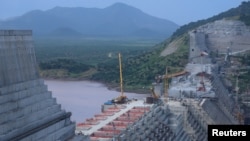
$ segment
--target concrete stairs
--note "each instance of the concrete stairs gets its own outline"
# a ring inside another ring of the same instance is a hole
[[[18,136],[22,135],[32,129],[34,130],[50,122],[67,114],[64,110],[61,110],[61,105],[57,104],[55,98],[53,98],[51,92],[49,92],[41,79],[37,79],[39,80],[34,80],[17,84],[12,85],[5,87],[0,88],[1,93],[0,98],[1,99],[0,104],[1,107],[0,112],[0,122],[1,126],[0,131],[0,140],[8,140],[10,139],[15,140],[16,136],[19,140]],[[69,133],[74,133],[75,124],[69,120],[69,117],[59,121],[54,124],[48,125],[39,131],[39,133],[33,134],[28,137],[20,140],[25,140],[28,138],[32,140],[39,140],[39,138],[53,141],[56,138],[61,137],[58,134],[62,133],[66,135]],[[30,85],[31,82],[34,85]]]
[[[187,133],[183,128],[182,123],[183,125],[183,118],[181,114],[174,114],[166,107],[168,106],[161,106],[157,105],[159,106],[153,106],[151,110],[138,121],[136,122],[125,130],[119,135],[115,138],[121,141],[129,141],[133,140],[144,141],[167,141],[165,140],[172,141],[191,141],[188,134]]]
[[[71,113],[61,109],[61,105],[57,103],[55,98],[52,97],[52,93],[48,90],[43,80],[39,78],[36,62],[34,50],[32,42],[32,32],[28,30],[0,30],[0,141],[59,141],[66,141],[74,136],[75,127],[75,123],[70,120]]]

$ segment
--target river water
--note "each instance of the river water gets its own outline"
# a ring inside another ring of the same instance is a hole
[[[57,99],[57,103],[61,104],[62,108],[63,109],[67,111],[72,113],[71,120],[76,121],[77,123],[85,121],[86,118],[90,118],[97,114],[101,113],[101,105],[105,102],[119,96],[120,92],[109,90],[106,86],[101,83],[94,82],[88,81],[70,81],[50,80],[45,80],[45,84],[48,86],[48,90],[52,92],[52,96],[56,98]],[[141,99],[146,97],[150,95],[146,94],[143,94],[129,93],[124,93],[128,98],[132,98]]]

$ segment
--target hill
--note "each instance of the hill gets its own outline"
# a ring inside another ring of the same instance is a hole
[[[38,10],[31,11],[19,17],[12,19],[0,22],[0,28],[5,29],[32,29],[35,36],[36,35],[57,36],[69,34],[70,35],[98,37],[147,37],[166,38],[170,36],[179,26],[171,21],[154,17],[147,14],[138,9],[128,5],[121,3],[118,3],[102,9],[94,8],[90,8],[76,7],[72,8],[66,7],[56,7],[52,9],[46,11],[42,11]]]
[[[189,24],[180,27],[172,36],[161,43],[157,44],[154,49],[144,53],[135,57],[129,58],[124,62],[124,82],[126,89],[134,89],[143,88],[150,85],[154,80],[156,75],[160,74],[161,75],[165,73],[166,66],[170,69],[169,72],[170,73],[182,70],[188,61],[189,43],[189,39],[188,32],[193,30],[203,25],[209,24],[209,23],[213,24],[214,21],[225,19],[232,21],[232,20],[239,21],[245,23],[245,25],[249,25],[250,9],[250,2],[243,2],[240,6],[236,7],[207,19],[189,23]],[[100,72],[92,78],[95,80],[110,80],[100,75],[104,72],[106,73],[105,76],[113,76],[116,72],[106,69],[106,71]],[[171,53],[167,53],[164,51],[170,47]],[[241,32],[243,33],[244,31],[237,31],[238,36],[242,36]],[[112,75],[107,74],[106,72],[111,72]],[[236,25],[234,28],[240,29]],[[227,43],[223,46],[227,47]],[[208,31],[212,33],[211,29]],[[115,82],[119,82],[117,79]],[[115,80],[116,78],[110,79]],[[232,39],[234,37],[229,37]]]

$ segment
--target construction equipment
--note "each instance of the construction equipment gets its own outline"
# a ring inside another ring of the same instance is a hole
[[[230,47],[227,47],[227,51],[225,53],[221,53],[219,54],[225,55],[224,62],[228,64],[232,63],[231,62],[231,57],[239,57],[241,53],[242,54],[245,52],[250,50],[250,49],[239,50],[237,51],[232,51]]]
[[[155,93],[154,88],[154,87],[151,88],[152,96],[154,99],[159,99],[161,97],[159,95]]]
[[[168,91],[169,83],[168,84],[169,78],[180,76],[188,73],[188,72],[184,70],[184,71],[179,72],[171,74],[168,74],[168,68],[166,68],[166,73],[163,77],[164,81],[164,89],[165,95],[164,93],[165,98],[165,102],[167,102],[168,95]]]
[[[197,91],[201,91],[205,92],[206,90],[205,84],[204,81],[205,72],[203,71],[199,73],[196,75],[200,76],[200,82],[197,88]]]
[[[119,59],[119,63],[120,75],[120,85],[121,95],[118,97],[112,100],[114,103],[118,103],[121,104],[126,102],[127,98],[127,97],[128,96],[124,95],[123,86],[122,71],[121,56],[120,52],[118,55]]]

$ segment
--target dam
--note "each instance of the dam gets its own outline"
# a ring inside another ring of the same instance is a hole
[[[61,105],[57,103],[55,98],[52,98],[52,94],[39,76],[33,44],[32,35],[32,31],[28,30],[0,30],[0,126],[0,141],[35,141],[42,140],[51,141],[71,139],[74,135],[75,123],[70,120],[71,113],[61,109]]]
[[[207,56],[201,59],[200,52],[206,50],[209,54],[209,48],[205,45],[206,35],[202,32],[189,32],[190,42],[190,62],[185,69],[188,73],[183,74],[173,78],[169,88],[169,97],[162,96],[158,99],[143,99],[133,100],[127,103],[119,105],[102,105],[109,107],[99,114],[94,117],[80,123],[76,123],[70,120],[71,113],[62,109],[60,104],[52,96],[52,92],[48,91],[43,79],[39,76],[32,36],[32,31],[28,30],[0,30],[0,131],[0,140],[3,141],[138,141],[207,141],[207,125],[216,124],[242,124],[235,115],[239,110],[234,98],[224,86],[218,75],[218,66],[215,64],[211,64],[211,59]],[[199,92],[194,92],[193,89],[184,89],[184,86],[193,87],[200,83],[201,79],[204,83]],[[162,91],[154,87],[158,92]],[[206,71],[202,69],[205,65]],[[205,84],[207,88],[203,88]]]

